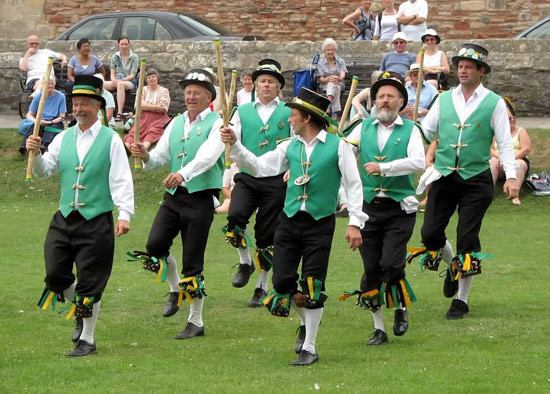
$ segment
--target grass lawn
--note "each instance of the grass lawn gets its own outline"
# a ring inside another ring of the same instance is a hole
[[[206,254],[205,273],[208,294],[204,310],[206,337],[177,342],[172,336],[183,329],[187,316],[187,304],[172,318],[161,317],[167,286],[155,283],[153,274],[126,260],[126,250],[142,249],[162,195],[160,184],[166,171],[135,174],[136,210],[130,233],[117,240],[113,273],[104,296],[95,336],[98,348],[96,355],[80,359],[69,359],[64,356],[72,347],[70,339],[74,325],[52,311],[44,312],[35,307],[43,288],[43,242],[51,216],[57,209],[58,190],[56,180],[38,180],[32,184],[25,182],[26,161],[14,150],[20,140],[16,130],[4,129],[0,131],[0,253],[0,393],[46,393],[69,392],[112,393],[203,393],[310,392],[517,393],[550,392],[550,334],[550,315],[547,304],[549,273],[546,252],[550,231],[546,210],[550,208],[550,198],[534,197],[524,188],[521,207],[517,207],[505,200],[499,183],[493,204],[486,215],[481,233],[483,252],[494,254],[494,258],[484,260],[483,274],[475,278],[470,297],[470,316],[460,321],[447,321],[443,317],[451,301],[442,296],[442,279],[434,272],[421,272],[416,264],[407,268],[409,280],[419,300],[410,310],[411,326],[406,335],[398,338],[389,333],[391,344],[369,349],[365,344],[372,331],[370,313],[355,306],[353,299],[338,303],[339,294],[358,286],[362,265],[359,253],[349,251],[344,240],[346,220],[338,218],[327,283],[328,300],[317,341],[320,362],[310,367],[296,368],[288,365],[294,358],[295,331],[300,322],[294,314],[285,319],[271,316],[264,308],[250,309],[246,304],[252,294],[256,275],[245,289],[232,289],[231,281],[238,259],[236,251],[225,243],[220,229],[225,223],[225,216],[217,216],[212,227]],[[550,131],[529,130],[535,148],[531,158],[533,171],[550,170]],[[419,231],[423,218],[419,213],[411,246],[419,246]],[[385,310],[387,331],[391,333],[394,312]],[[181,242],[176,240],[173,250],[177,258],[181,252]],[[454,219],[448,229],[450,240],[455,240]]]

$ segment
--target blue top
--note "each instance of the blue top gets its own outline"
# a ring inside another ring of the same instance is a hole
[[[69,60],[68,67],[72,67],[73,69],[74,76],[81,75],[87,75],[92,76],[97,73],[102,65],[102,63],[96,56],[92,55],[89,63],[87,66],[83,67],[78,60],[76,55]]]
[[[61,113],[65,113],[67,112],[65,96],[64,94],[56,90],[54,96],[46,96],[46,98],[43,110],[42,117],[43,120],[52,120],[58,117]],[[29,111],[34,112],[32,113],[37,114],[40,100],[42,92],[39,92],[33,99],[29,107]]]
[[[403,53],[398,53],[394,51],[388,53],[384,56],[380,66],[380,71],[391,71],[395,72],[399,74],[405,79],[406,73],[409,69],[411,65],[416,62],[416,55],[412,53],[407,52]]]
[[[434,86],[424,80],[420,91],[419,104],[418,110],[420,111],[428,108],[434,98],[438,95],[438,91]],[[414,105],[416,97],[416,91],[410,83],[406,88],[408,95],[408,100],[407,105]],[[423,119],[423,116],[419,116],[418,119],[419,121]]]

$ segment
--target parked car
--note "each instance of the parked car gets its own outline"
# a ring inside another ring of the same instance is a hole
[[[185,40],[208,41],[217,38],[221,40],[242,40],[246,41],[261,40],[261,37],[251,36],[237,36],[214,24],[201,17],[186,13],[159,11],[128,11],[97,14],[87,17],[71,26],[63,33],[54,38],[54,41],[77,40],[84,38],[91,40],[115,40],[124,34],[131,40]]]
[[[550,16],[545,18],[544,18],[532,26],[528,28],[516,36],[515,39],[550,39]]]

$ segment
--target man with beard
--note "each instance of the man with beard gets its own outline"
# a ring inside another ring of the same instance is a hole
[[[96,352],[94,332],[99,312],[101,298],[111,273],[114,251],[114,233],[119,236],[128,232],[130,228],[129,220],[134,210],[133,184],[127,157],[121,140],[112,129],[102,126],[97,116],[98,110],[105,108],[105,101],[101,95],[102,81],[92,76],[76,76],[72,94],[73,111],[78,124],[62,132],[51,143],[47,152],[40,156],[41,137],[30,136],[26,142],[26,149],[36,152],[35,172],[39,176],[49,176],[59,171],[61,191],[59,207],[50,224],[44,246],[46,273],[45,281],[46,286],[38,306],[45,310],[50,305],[55,308],[56,301],[64,299],[72,303],[69,314],[75,314],[77,326],[72,338],[76,346],[67,356],[74,357],[85,356]],[[118,222],[113,226],[112,209],[115,204],[118,209]],[[73,271],[73,265],[76,265],[77,283]]]
[[[263,304],[259,301],[267,294],[269,271],[272,265],[273,243],[274,234],[278,224],[280,214],[283,208],[286,185],[283,179],[284,170],[277,174],[253,176],[245,169],[234,176],[235,184],[229,209],[226,231],[226,241],[238,249],[240,264],[232,283],[234,287],[241,288],[246,285],[255,269],[248,250],[251,242],[246,233],[246,227],[253,212],[257,210],[255,229],[256,248],[255,259],[259,274],[253,295],[248,304],[251,307],[259,307]],[[259,62],[258,69],[251,74],[256,90],[256,100],[238,107],[231,121],[232,127],[238,138],[247,149],[258,157],[277,148],[277,141],[289,137],[291,132],[289,122],[290,108],[286,107],[284,102],[279,100],[278,96],[285,83],[280,64],[273,59],[264,59]]]
[[[438,139],[434,165],[421,179],[421,185],[432,184],[426,209],[424,224],[421,231],[424,253],[421,258],[425,267],[436,270],[442,257],[449,265],[444,283],[443,294],[450,299],[458,293],[446,314],[446,319],[463,319],[469,312],[468,297],[473,275],[481,274],[481,258],[488,257],[479,253],[481,249],[479,234],[484,215],[492,200],[494,188],[489,162],[491,145],[494,137],[498,145],[500,159],[507,177],[503,188],[508,200],[518,196],[513,148],[510,133],[510,126],[504,101],[500,96],[485,88],[481,82],[483,76],[490,73],[491,69],[487,62],[488,50],[478,45],[467,42],[452,61],[458,70],[459,86],[439,96],[421,124],[429,140]],[[451,217],[458,207],[457,254],[453,257],[452,249],[446,238],[445,231]]]
[[[397,336],[405,335],[409,324],[407,310],[411,301],[415,301],[414,293],[405,277],[405,260],[407,243],[413,232],[418,203],[414,195],[414,173],[423,170],[425,161],[423,145],[419,128],[411,121],[400,117],[399,112],[407,105],[407,90],[399,80],[393,79],[391,73],[386,73],[371,87],[371,97],[375,104],[373,108],[373,117],[364,120],[353,128],[347,139],[356,146],[355,150],[359,152],[363,190],[363,211],[370,217],[362,230],[362,243],[360,250],[364,267],[364,271],[358,291],[347,293],[339,299],[344,299],[354,295],[358,295],[358,304],[370,310],[374,321],[375,330],[367,345],[379,345],[389,341],[384,325],[381,306],[385,303],[387,308],[395,307],[393,333]]]
[[[368,217],[361,210],[361,184],[355,160],[349,144],[332,134],[326,133],[329,123],[327,113],[331,100],[303,87],[298,97],[286,105],[292,109],[289,121],[293,127],[296,137],[283,142],[274,150],[259,157],[246,149],[231,128],[222,129],[222,140],[232,145],[231,156],[240,166],[256,176],[267,176],[289,171],[288,187],[279,226],[275,232],[273,263],[273,291],[263,302],[274,316],[288,317],[291,305],[301,322],[295,350],[300,356],[290,365],[297,366],[311,365],[319,360],[315,344],[317,334],[327,297],[324,292],[330,252],[335,228],[334,212],[337,206],[338,190],[342,180],[348,199],[349,223],[345,237],[353,251],[361,244],[360,229]],[[301,280],[297,272],[302,263]]]
[[[145,268],[158,273],[157,277],[160,281],[167,280],[170,288],[169,300],[164,309],[163,316],[170,317],[178,311],[184,294],[190,305],[186,328],[174,337],[177,339],[187,339],[204,335],[204,327],[202,315],[205,292],[203,271],[205,250],[214,213],[214,201],[218,198],[222,183],[223,161],[222,154],[224,147],[219,138],[219,131],[222,121],[218,114],[210,110],[209,104],[216,96],[212,75],[204,69],[192,69],[180,85],[184,90],[184,97],[187,111],[172,120],[154,149],[149,153],[142,143],[132,143],[131,148],[134,155],[142,158],[145,163],[145,169],[154,169],[170,164],[170,174],[163,180],[163,185],[166,189],[163,202],[158,211],[151,228],[146,246],[147,252],[135,252],[135,256],[142,260]],[[173,240],[180,232],[183,248],[182,263],[182,273],[184,277],[180,282],[177,270],[177,263],[170,251]]]

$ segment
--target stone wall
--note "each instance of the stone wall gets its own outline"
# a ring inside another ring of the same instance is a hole
[[[516,103],[520,116],[548,116],[550,112],[550,105],[547,92],[550,85],[550,40],[484,40],[479,42],[490,50],[490,63],[493,70],[483,83],[500,94],[509,96]],[[158,69],[161,75],[161,84],[170,89],[173,101],[170,112],[175,113],[183,110],[183,93],[177,83],[189,69],[199,67],[211,67],[216,70],[214,47],[211,42],[164,42],[134,41],[131,48],[141,57],[145,57],[152,66]],[[222,42],[222,49],[227,88],[231,70],[254,69],[260,59],[267,57],[278,59],[281,63],[287,83],[284,90],[284,98],[288,100],[292,97],[293,79],[292,71],[308,67],[313,53],[320,51],[321,43],[304,41],[280,43],[265,41],[257,42]],[[17,111],[19,89],[18,76],[18,60],[23,54],[25,40],[2,40],[0,44],[0,70],[4,77],[0,81],[0,112]],[[359,42],[339,41],[338,55],[346,59],[351,74],[357,74],[362,80],[363,85],[369,80],[370,72],[378,67],[384,53],[391,50],[389,42]],[[92,52],[108,64],[111,55],[115,50],[114,42],[93,42]],[[45,46],[53,50],[73,55],[76,51],[74,42],[48,42]],[[446,53],[449,59],[457,52],[463,40],[446,40],[439,45]],[[408,48],[410,52],[418,52],[419,44],[411,44]],[[451,81],[456,81],[456,77],[451,76]]]
[[[350,29],[342,29],[341,20],[361,4],[359,0],[220,0],[201,1],[175,0],[3,0],[0,8],[0,36],[10,38],[24,38],[31,33],[37,32],[43,37],[53,37],[72,24],[86,16],[96,13],[125,10],[145,10],[150,9],[189,12],[205,17],[241,35],[260,34],[269,40],[278,41],[310,40],[318,41],[328,37],[344,40],[349,38]],[[428,0],[429,8],[428,25],[436,28],[443,37],[450,39],[483,38],[509,38],[546,16],[550,14],[550,2],[546,0]],[[373,8],[377,11],[382,8],[380,0],[373,2]],[[395,0],[396,7],[404,1]]]

